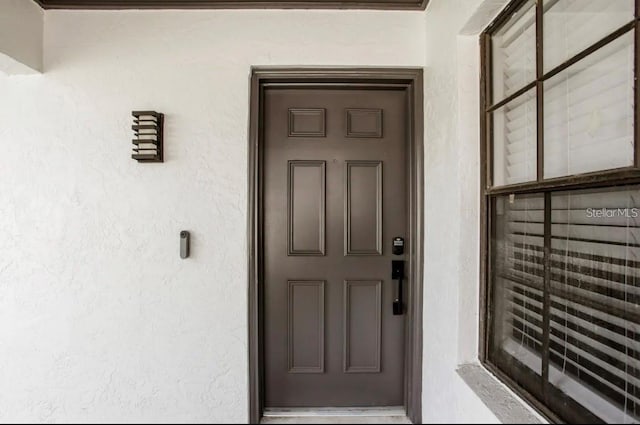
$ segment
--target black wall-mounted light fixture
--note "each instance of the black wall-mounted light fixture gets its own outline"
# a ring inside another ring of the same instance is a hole
[[[163,132],[164,114],[153,111],[135,111],[131,113],[135,119],[132,127],[136,138],[132,141],[134,145],[132,158],[140,162],[163,162]]]

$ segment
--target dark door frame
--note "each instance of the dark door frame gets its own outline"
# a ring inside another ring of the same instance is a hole
[[[407,180],[409,195],[408,217],[409,229],[409,248],[408,255],[409,271],[407,302],[405,380],[405,408],[412,423],[422,423],[422,359],[423,345],[422,341],[423,277],[423,218],[424,210],[423,181],[424,145],[423,120],[423,70],[418,68],[305,68],[253,67],[251,72],[250,93],[249,150],[248,260],[249,274],[248,306],[249,350],[249,418],[251,423],[259,423],[263,412],[264,388],[262,280],[263,272],[262,209],[263,189],[262,185],[263,159],[263,109],[264,89],[271,86],[328,87],[341,87],[402,88],[408,92],[409,142]]]

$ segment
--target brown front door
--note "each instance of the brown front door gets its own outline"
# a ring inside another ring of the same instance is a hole
[[[394,237],[407,238],[407,196],[408,102],[406,90],[383,89],[266,87],[264,97],[264,317],[265,407],[341,407],[400,406],[404,404],[405,315],[394,314],[393,304],[397,296],[398,282],[392,279],[392,261],[406,258],[392,252]]]

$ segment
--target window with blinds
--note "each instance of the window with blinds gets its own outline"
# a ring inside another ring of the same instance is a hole
[[[634,40],[633,33],[627,33],[573,65],[544,82],[544,178],[550,178],[629,166],[633,165],[634,83]]]
[[[494,134],[494,179],[497,185],[513,184],[535,180],[537,163],[536,152],[536,92],[530,89],[523,95],[517,96],[492,112]],[[536,72],[535,2],[530,0],[515,12],[511,19],[494,34],[491,39],[493,79],[493,99],[502,103],[535,80]]]
[[[542,373],[543,341],[548,337],[548,380],[555,390],[588,408],[598,418],[611,423],[634,423],[640,419],[640,186],[612,189],[559,192],[551,196],[551,227],[546,229],[550,244],[548,275],[548,325],[544,319],[545,300],[545,196],[535,195],[497,198],[495,210],[496,223],[495,250],[494,307],[499,316],[494,322],[493,350],[502,353],[502,361],[519,374],[526,369],[537,378],[523,381],[534,392]]]
[[[640,30],[640,0],[513,0],[482,36],[484,69],[483,106],[484,119],[483,147],[486,169],[483,173],[483,206],[487,222],[483,229],[483,277],[486,287],[483,363],[530,402],[550,420],[583,423],[640,423],[640,165],[636,124],[639,114],[636,100],[640,94],[637,84]]]

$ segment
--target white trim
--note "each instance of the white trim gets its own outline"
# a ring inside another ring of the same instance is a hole
[[[263,414],[264,417],[399,417],[397,416],[406,417],[406,413],[403,407],[400,406],[396,407],[382,407],[360,408],[271,408],[266,408]]]

